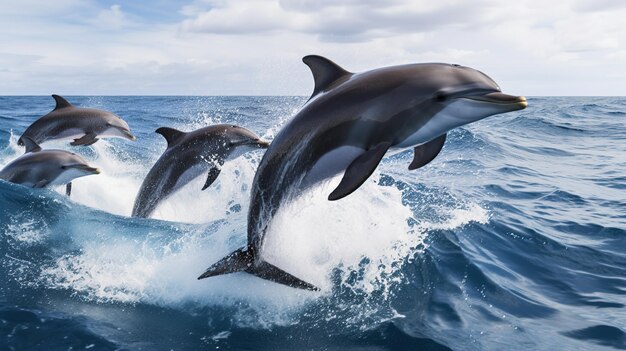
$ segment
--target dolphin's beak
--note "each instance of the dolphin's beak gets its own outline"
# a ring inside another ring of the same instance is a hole
[[[91,167],[87,165],[78,165],[80,166],[76,166],[75,168],[85,172],[85,173],[96,174],[100,174],[101,172],[101,170],[100,169],[95,167]]]
[[[137,138],[129,131],[127,130],[122,130],[123,134],[127,137],[126,138],[132,141],[136,141]]]
[[[483,102],[495,105],[500,105],[504,108],[510,111],[520,110],[526,108],[528,105],[527,99],[523,96],[518,96],[510,95],[499,92],[494,92],[483,95],[477,96],[466,96],[462,98],[476,101]]]
[[[262,149],[267,149],[269,146],[270,144],[271,143],[262,139],[259,139],[257,142],[258,147]]]

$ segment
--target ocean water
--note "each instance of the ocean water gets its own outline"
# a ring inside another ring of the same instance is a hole
[[[451,132],[440,156],[428,166],[416,171],[406,170],[413,156],[409,151],[386,158],[363,187],[340,202],[325,201],[337,178],[283,207],[274,219],[266,249],[272,262],[323,288],[319,293],[283,287],[242,273],[196,281],[205,268],[246,242],[246,216],[250,187],[262,150],[228,163],[213,187],[200,192],[204,179],[198,179],[162,204],[151,219],[129,219],[135,195],[144,177],[167,144],[154,130],[162,125],[189,130],[216,123],[239,123],[269,140],[304,103],[305,97],[67,97],[74,104],[111,110],[127,120],[139,141],[109,139],[88,147],[71,147],[65,142],[47,143],[44,148],[68,148],[84,156],[104,173],[75,180],[71,199],[63,196],[63,189],[36,190],[0,181],[0,350],[193,350],[204,349],[237,350],[565,350],[626,349],[626,98],[602,97],[532,97],[526,110],[491,117]],[[5,165],[24,151],[15,142],[29,124],[55,106],[51,97],[0,97],[0,166]]]

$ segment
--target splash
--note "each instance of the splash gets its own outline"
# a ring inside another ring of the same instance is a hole
[[[411,209],[402,204],[402,193],[394,187],[382,187],[377,185],[377,175],[357,191],[340,201],[328,202],[327,197],[335,184],[339,181],[338,177],[311,191],[279,210],[269,227],[263,253],[265,259],[281,267],[291,267],[290,273],[309,281],[327,291],[333,287],[328,273],[337,267],[343,267],[342,284],[370,292],[378,288],[382,277],[386,275],[393,264],[406,257],[411,251],[423,242],[425,232],[414,230],[407,221],[412,217]],[[348,283],[347,278],[350,272],[358,269],[363,270],[361,279],[355,283]],[[363,260],[369,262],[363,267]]]

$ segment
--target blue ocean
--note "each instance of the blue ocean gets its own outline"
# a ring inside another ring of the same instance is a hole
[[[46,143],[45,148],[65,148],[82,155],[103,173],[74,180],[72,198],[65,197],[63,189],[32,189],[0,180],[0,350],[467,350],[626,350],[626,97],[534,97],[525,110],[490,117],[451,132],[440,156],[424,168],[408,172],[411,150],[385,158],[371,179],[353,194],[335,203],[325,200],[339,179],[330,180],[280,209],[272,223],[265,249],[267,260],[322,288],[319,292],[298,290],[239,273],[197,281],[204,269],[246,243],[246,220],[250,187],[263,150],[252,152],[226,164],[215,184],[203,192],[204,177],[198,178],[158,207],[152,219],[129,218],[135,197],[144,176],[166,147],[165,139],[153,131],[163,125],[187,131],[217,123],[239,124],[270,140],[306,101],[306,97],[210,97],[68,96],[75,105],[110,110],[125,119],[139,140],[106,139],[88,147],[70,147],[66,141]],[[54,108],[53,98],[46,96],[0,97],[0,167],[23,153],[16,141],[29,124]]]

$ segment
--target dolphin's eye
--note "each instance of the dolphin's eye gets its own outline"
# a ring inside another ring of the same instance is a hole
[[[445,94],[442,92],[437,92],[434,96],[434,100],[435,100],[439,102],[445,102],[447,98],[446,94]]]

